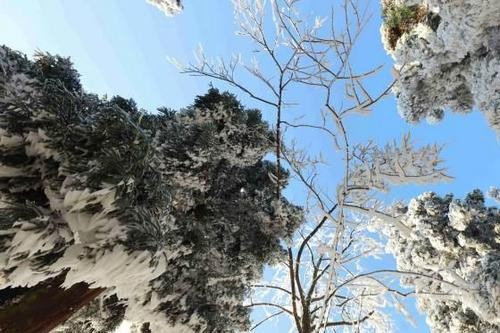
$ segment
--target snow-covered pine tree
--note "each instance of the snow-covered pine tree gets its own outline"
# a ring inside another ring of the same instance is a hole
[[[414,288],[419,308],[428,314],[427,320],[433,332],[472,333],[491,333],[498,332],[500,328],[500,213],[497,207],[485,207],[483,194],[477,190],[469,194],[465,200],[456,200],[450,196],[440,197],[433,193],[425,193],[411,201],[401,220],[411,231],[410,235],[405,235],[395,228],[391,229],[388,247],[396,256],[398,267],[401,271],[413,272],[402,279],[403,283]]]
[[[399,114],[409,122],[417,122],[425,118],[432,123],[442,120],[445,111],[465,113],[476,107],[484,113],[490,125],[500,136],[500,1],[496,0],[381,0],[383,11],[384,23],[381,30],[385,50],[394,58],[398,79],[392,90],[397,98]]]
[[[47,332],[98,295],[119,299],[125,308],[124,317],[133,322],[147,322],[152,332],[226,332],[246,329],[249,323],[248,310],[242,304],[249,281],[258,277],[264,264],[272,261],[281,255],[280,239],[291,235],[302,219],[301,210],[276,195],[272,174],[277,170],[274,164],[262,159],[274,144],[274,137],[258,111],[245,109],[233,95],[212,89],[205,95],[197,98],[192,106],[178,112],[163,107],[158,114],[145,114],[133,101],[118,97],[107,100],[84,91],[69,59],[39,53],[33,61],[6,47],[0,48],[0,306],[0,327],[3,332]],[[40,315],[27,320],[23,317],[31,311]],[[54,301],[58,300],[52,308],[44,307],[44,302]],[[68,305],[67,293],[71,293],[74,304]],[[282,185],[288,174],[281,170]],[[57,312],[57,307],[66,309],[64,313]]]
[[[164,15],[171,16],[177,14],[183,9],[182,1],[180,0],[147,0],[147,2],[156,7],[160,10],[166,14]]]

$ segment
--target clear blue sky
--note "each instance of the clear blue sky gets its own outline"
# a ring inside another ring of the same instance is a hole
[[[206,92],[209,80],[182,75],[165,58],[171,56],[187,61],[193,59],[193,51],[201,41],[208,55],[229,57],[233,52],[249,53],[251,49],[245,41],[235,35],[230,0],[185,0],[185,12],[171,19],[142,0],[0,0],[0,43],[21,51],[32,57],[36,49],[71,57],[81,77],[85,90],[108,96],[117,95],[134,98],[140,107],[152,111],[161,106],[179,108],[192,103],[194,96]],[[396,199],[408,199],[430,189],[441,194],[453,193],[460,198],[475,187],[486,191],[491,185],[500,186],[500,147],[495,135],[479,112],[462,115],[447,114],[443,122],[432,126],[423,123],[413,126],[405,123],[397,113],[394,100],[391,96],[378,105],[370,117],[355,117],[347,123],[354,142],[364,142],[371,138],[380,144],[399,137],[410,130],[417,145],[436,142],[446,145],[443,156],[450,171],[455,180],[451,183],[428,186],[409,186],[392,191],[386,198],[389,202]],[[367,28],[361,51],[356,54],[356,63],[362,67],[365,63],[386,65],[383,74],[372,84],[383,86],[390,81],[391,59],[384,53],[379,37],[380,13],[377,0],[372,0],[373,20]],[[429,332],[420,316],[419,325],[416,329],[398,320],[398,332]],[[264,108],[233,89],[248,106]],[[291,189],[287,193],[292,198],[300,198],[300,194]],[[301,99],[312,98],[307,95],[297,95]],[[259,332],[272,332],[271,327]],[[273,115],[265,113],[266,117],[271,120]],[[308,0],[317,5],[318,0]],[[214,82],[214,86],[225,87]],[[314,143],[314,137],[307,139]]]

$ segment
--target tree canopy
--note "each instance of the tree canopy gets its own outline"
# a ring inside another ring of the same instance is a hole
[[[192,105],[178,112],[162,107],[157,114],[148,114],[138,108],[133,100],[117,97],[107,99],[85,92],[69,59],[39,53],[33,61],[6,47],[0,47],[0,147],[1,151],[0,180],[0,288],[23,286],[28,287],[64,273],[66,287],[84,281],[94,288],[105,288],[105,294],[120,299],[126,308],[125,317],[138,322],[149,322],[152,329],[175,327],[176,332],[189,331],[225,332],[249,327],[248,310],[241,305],[250,281],[260,275],[263,265],[281,256],[280,239],[290,236],[301,221],[301,210],[277,195],[272,175],[277,167],[263,157],[273,146],[273,135],[257,110],[247,110],[233,95],[211,88],[207,94],[197,97]],[[282,179],[286,179],[287,171],[281,170]]]
[[[411,235],[404,235],[394,228],[389,236],[389,247],[397,259],[398,268],[411,274],[405,276],[402,280],[404,284],[414,287],[420,309],[426,312],[428,320],[433,332],[467,332],[476,333],[497,332],[500,327],[500,291],[499,287],[500,277],[500,213],[497,207],[486,207],[483,194],[477,190],[471,193],[463,200],[454,199],[451,195],[440,197],[433,193],[425,193],[411,201],[402,220],[411,231]]]

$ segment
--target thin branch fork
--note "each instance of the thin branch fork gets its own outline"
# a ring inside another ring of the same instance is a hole
[[[369,313],[362,318],[358,320],[352,321],[344,321],[328,322],[324,325],[327,327],[338,326],[348,326],[357,325],[365,321],[371,317],[374,313],[374,311],[370,311]]]

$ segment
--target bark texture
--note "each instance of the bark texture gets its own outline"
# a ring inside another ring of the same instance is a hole
[[[87,283],[78,283],[67,289],[61,287],[65,277],[66,272],[54,278],[44,281],[33,287],[29,288],[7,288],[0,291],[0,333],[47,333],[71,317],[74,313],[94,299],[104,290],[103,288],[91,289]]]

